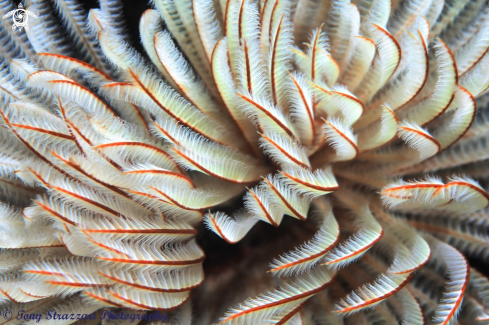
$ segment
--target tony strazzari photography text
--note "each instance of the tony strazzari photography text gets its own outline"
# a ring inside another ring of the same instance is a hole
[[[93,320],[98,319],[102,320],[106,319],[111,320],[128,320],[132,323],[137,320],[146,320],[149,322],[155,320],[165,321],[167,319],[167,315],[157,311],[151,314],[140,314],[136,312],[120,311],[122,312],[115,313],[109,310],[105,310],[98,313],[96,312],[89,314],[59,313],[51,310],[44,315],[43,314],[29,313],[24,310],[19,310],[16,316],[11,313],[4,313],[4,317],[15,318],[18,320],[35,320],[39,323],[42,319],[51,320]]]

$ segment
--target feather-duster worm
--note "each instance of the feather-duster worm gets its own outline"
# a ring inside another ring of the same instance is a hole
[[[138,25],[144,56],[131,46],[120,0],[100,0],[100,8],[87,11],[77,0],[27,0],[24,7],[39,17],[29,20],[29,29],[13,31],[10,17],[0,21],[0,121],[0,309],[10,325],[37,321],[15,318],[20,310],[42,315],[40,322],[50,324],[49,313],[89,314],[121,310],[143,318],[162,312],[170,324],[437,324],[485,324],[489,319],[489,280],[467,261],[486,266],[489,249],[488,229],[489,125],[489,8],[485,0],[155,0]],[[9,0],[1,0],[1,17],[17,7]],[[84,324],[109,324],[112,320],[84,320]]]

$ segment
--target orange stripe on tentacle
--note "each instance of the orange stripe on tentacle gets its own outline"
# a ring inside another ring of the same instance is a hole
[[[177,145],[179,145],[180,144],[178,140],[173,137],[164,129],[156,123],[153,123],[154,126],[167,137],[174,143]]]
[[[176,169],[181,172],[181,170],[177,164],[172,160],[170,155],[166,152],[160,148],[157,147],[146,143],[140,142],[123,141],[119,142],[115,142],[104,144],[98,145],[94,147],[96,149],[100,149],[112,147],[119,147],[129,146],[142,147],[156,152],[166,157],[171,162],[172,162]]]
[[[388,194],[388,192],[396,192],[404,190],[410,190],[414,189],[414,190],[422,188],[436,188],[435,192],[431,195],[434,196],[438,191],[444,187],[444,185],[438,184],[409,184],[407,185],[399,186],[391,188],[388,188],[381,191],[381,194],[392,198],[405,199],[403,200],[411,199],[415,196],[411,195],[404,195]]]
[[[188,184],[194,188],[196,188],[195,184],[193,183],[191,179],[184,175],[170,171],[162,170],[135,170],[131,171],[127,171],[122,173],[125,174],[158,174],[169,175],[185,180]]]
[[[187,291],[191,290],[199,286],[203,283],[203,279],[197,284],[188,287],[177,289],[170,289],[160,288],[150,287],[122,280],[118,278],[111,276],[99,271],[97,271],[97,273],[113,281],[126,285],[136,288],[155,292],[164,292],[173,293]]]
[[[305,305],[309,299],[307,299],[307,300],[300,304],[295,308],[291,311],[284,317],[278,322],[277,321],[276,325],[283,325],[285,324],[299,312],[300,312]]]
[[[38,270],[23,270],[23,272],[27,273],[38,274],[45,275],[49,275],[65,277],[67,275],[59,272],[46,271]]]
[[[89,241],[97,246],[102,247],[102,248],[117,254],[119,255],[123,255],[129,258],[129,255],[121,251],[103,244],[94,240],[83,230],[82,230],[88,238],[87,238]]]
[[[337,263],[345,260],[358,255],[364,252],[370,248],[374,245],[383,237],[384,232],[385,231],[381,230],[378,236],[369,244],[361,248],[360,250],[352,252],[351,254],[347,255],[335,260],[324,263],[321,265],[328,265]]]
[[[460,294],[458,298],[451,311],[442,325],[447,325],[450,323],[451,319],[461,304],[463,300],[464,296],[469,280],[470,272],[470,268],[465,256],[461,255],[465,262],[466,272],[467,273],[465,279],[464,284],[461,290],[460,289]]]
[[[87,295],[96,300],[98,300],[113,306],[119,308],[126,308],[128,307],[111,301],[102,297],[86,291],[83,291],[84,294]]]
[[[266,217],[273,226],[277,227],[279,226],[271,216],[264,206],[263,204],[256,194],[250,189],[247,190],[251,193],[261,209],[265,214]]]
[[[24,210],[22,210],[22,214],[23,218],[24,218],[28,220],[32,220],[32,219],[27,217],[25,214]]]
[[[49,248],[66,247],[63,245],[58,244],[54,244],[52,245],[48,245],[34,246],[30,246],[19,248],[12,248],[10,249],[14,249],[31,248]]]
[[[247,44],[246,41],[243,41],[244,51],[246,66],[247,77],[248,89],[249,93],[253,93],[252,81],[251,80],[251,70],[250,61]],[[243,1],[243,5],[244,3],[246,1]]]
[[[12,92],[9,91],[5,88],[1,86],[0,87],[0,88],[2,91],[6,93],[13,98],[17,100],[20,100],[20,98],[12,93]]]
[[[418,188],[437,188],[445,186],[441,184],[408,184],[406,185],[405,185],[389,188],[382,190],[382,194],[384,192],[396,191],[409,189]]]
[[[220,237],[224,239],[226,242],[230,244],[233,244],[236,243],[230,240],[223,234],[221,229],[220,228],[217,224],[215,220],[215,219],[212,214],[209,214],[209,218],[212,222]]]
[[[322,191],[326,191],[330,192],[339,189],[339,186],[327,187],[325,187],[309,183],[306,182],[287,173],[282,171],[280,171],[281,174],[290,179],[298,183],[316,190]]]
[[[469,96],[472,102],[474,107],[474,111],[472,115],[471,120],[464,131],[460,134],[458,138],[453,141],[446,147],[441,150],[442,151],[443,151],[449,148],[459,140],[465,135],[472,125],[475,119],[476,112],[476,108],[477,106],[475,98],[469,91],[464,88],[460,86],[459,85],[459,89],[465,93]]]
[[[89,233],[104,233],[125,234],[183,234],[196,235],[198,232],[194,229],[84,229],[84,232]]]
[[[6,296],[9,300],[15,303],[19,303],[18,301],[13,298],[5,291],[1,289],[0,288],[0,292]]]
[[[443,189],[447,188],[451,186],[457,185],[466,186],[478,192],[482,195],[488,200],[489,200],[489,194],[482,189],[470,183],[461,181],[453,181],[441,186],[431,195],[434,196],[439,191]]]
[[[169,204],[170,202],[165,201],[161,199],[154,195],[142,192],[140,192],[132,190],[128,190],[128,192],[138,195],[144,196],[153,199]]]
[[[222,105],[225,109],[230,117],[234,125],[242,136],[245,141],[244,142],[246,146],[246,152],[248,152],[258,158],[262,152],[255,150],[255,148],[247,137],[246,138],[246,133],[242,126],[236,119],[231,110],[228,106],[224,100],[224,96],[220,88],[216,86],[219,97],[220,95],[219,101],[223,103]],[[213,62],[215,56],[216,50],[219,46],[219,44],[223,41],[224,37],[222,37],[215,45],[212,53],[211,62]],[[214,72],[212,73],[214,80],[216,80]],[[230,66],[229,59],[228,55],[228,66]],[[234,127],[230,124],[230,128]],[[231,73],[233,74],[232,68]]]
[[[231,179],[222,177],[222,176],[215,173],[204,167],[196,162],[179,150],[174,147],[171,147],[172,150],[180,156],[195,166],[202,171],[207,174],[223,180],[225,180],[234,183],[241,184],[245,184],[252,183],[260,179],[256,179],[244,182],[242,181],[238,181]]]
[[[74,131],[87,143],[91,146],[93,146],[93,144],[85,135],[84,136],[80,130],[67,120],[65,120],[65,122],[69,127],[70,129]],[[102,154],[101,156],[110,164],[115,168],[120,171],[122,170],[122,167],[109,158]],[[77,139],[76,141],[75,139],[76,143],[78,143]]]
[[[108,284],[101,284],[81,283],[64,282],[60,281],[45,281],[45,283],[62,286],[81,287],[110,287],[114,285]]]
[[[482,55],[469,67],[466,70],[460,77],[464,76],[466,73],[478,63],[482,60],[482,59],[489,51],[489,46]],[[458,83],[458,77],[459,77],[457,74],[457,85]],[[456,69],[455,71],[457,71]],[[451,52],[450,53],[451,55]],[[454,61],[455,63],[455,60]]]
[[[313,107],[311,108],[308,104],[304,93],[302,89],[295,78],[288,72],[291,78],[299,93],[302,100],[302,101],[306,107],[306,109],[311,125],[312,132],[313,136],[313,138],[316,133],[314,119],[313,115],[312,117],[311,109],[314,109]],[[315,139],[311,140],[313,141]]]
[[[418,130],[411,128],[403,126],[398,127],[403,130],[415,133],[427,139],[432,142],[438,147],[438,151],[442,150],[441,149],[441,146],[439,142],[435,138],[428,135]]]
[[[68,247],[63,239],[63,235],[60,230],[58,235],[61,242],[63,246],[61,247],[64,247],[67,251],[68,253],[72,255],[76,255],[77,254],[73,254]]]
[[[205,260],[205,255],[197,259],[182,261],[165,261],[157,260],[159,261],[144,260],[122,259],[115,258],[111,258],[96,256],[96,258],[101,260],[114,262],[118,262],[132,264],[156,265],[181,266],[190,265],[201,263]]]
[[[254,312],[258,310],[266,309],[285,304],[289,302],[311,296],[323,290],[330,285],[333,281],[335,277],[334,276],[331,280],[319,287],[292,297],[283,299],[278,301],[262,305],[242,311],[235,314],[221,321],[222,324],[232,319],[234,319],[246,314]]]
[[[331,95],[331,91],[326,90],[325,88],[321,87],[310,81],[308,81],[309,85],[310,85],[315,88],[323,92],[328,95]],[[313,103],[314,114],[315,112],[316,114],[317,104],[318,103]],[[340,69],[337,63],[333,60],[338,67],[338,70],[340,70]],[[324,137],[320,137],[320,141],[322,138]],[[316,134],[313,135],[316,136]]]
[[[275,34],[274,41],[272,49],[271,66],[270,72],[271,76],[271,81],[273,98],[274,104],[275,102],[278,106],[277,89],[276,83],[275,68],[275,59],[277,51],[277,48],[278,38],[280,34],[282,27],[283,20],[285,16],[285,14],[283,14],[281,18]],[[277,1],[273,10],[274,11],[279,1]],[[273,19],[274,12],[272,12],[272,17]],[[270,27],[272,28],[273,26],[271,23]]]
[[[309,84],[319,90],[329,95],[331,95],[332,92],[325,89],[326,88],[321,87],[314,83],[310,81],[308,81]]]
[[[178,308],[184,304],[190,297],[190,295],[185,298],[182,302],[177,305],[173,307],[167,308],[162,308],[152,307],[147,305],[141,304],[127,298],[125,298],[120,295],[110,291],[108,291],[108,293],[119,299],[124,301],[130,304],[144,309],[157,310],[166,311],[170,311]]]
[[[452,103],[455,97],[455,94],[452,94],[451,98],[445,106],[432,118],[428,121],[422,124],[421,126],[423,126],[428,125],[428,124],[436,119],[446,112]],[[424,98],[420,100],[420,101],[424,100]],[[427,97],[428,99],[428,96]]]
[[[67,177],[73,179],[72,177],[62,170],[62,169],[55,165],[35,149],[26,141],[21,137],[18,133],[11,125],[9,120],[4,114],[2,110],[0,110],[0,114],[6,123],[8,127],[21,142],[34,154],[39,158],[56,170]],[[29,170],[32,172],[31,168]]]
[[[298,55],[302,56],[303,58],[307,58],[307,55],[305,54],[300,50],[295,48],[291,48],[291,51],[297,54]]]
[[[243,18],[243,14],[244,10],[243,10],[246,0],[241,0],[241,3],[238,15],[238,40],[242,39],[243,37],[243,30],[242,32],[243,26],[243,22],[242,24]]]
[[[182,124],[189,128],[194,129],[184,121],[182,120],[169,109],[162,104],[142,82],[139,78],[132,70],[133,69],[129,69],[129,72],[134,80],[135,80],[137,84],[164,112],[168,114]],[[130,83],[129,83],[129,85],[134,85]]]
[[[196,132],[201,133],[196,127],[189,124],[171,111],[171,110],[164,106],[151,92],[140,80],[136,74],[130,69],[129,68],[129,72],[134,79],[137,83],[140,88],[150,97],[152,101],[158,105],[162,110],[176,120],[181,124]],[[211,139],[213,138],[210,139],[218,142],[217,139]],[[207,134],[206,136],[210,138]]]
[[[328,52],[321,48],[318,49],[323,53],[324,56],[328,57],[335,66],[338,72],[341,72],[341,68],[338,63],[334,59]]]
[[[262,106],[257,103],[256,102],[241,94],[237,93],[237,95],[252,105],[265,114],[271,119],[278,125],[290,136],[294,138],[296,138],[295,137],[292,131],[285,125],[272,114]]]
[[[227,20],[228,12],[230,9],[230,4],[231,0],[227,0],[224,12],[224,20],[223,18],[224,26],[224,35],[227,35]]]
[[[365,106],[362,101],[355,97],[351,95],[344,93],[336,91],[330,91],[331,94],[337,94],[337,95],[345,97],[351,100],[356,102],[358,104],[362,106],[362,114],[365,109]]]
[[[132,190],[128,190],[128,192],[138,195],[139,195],[161,202],[165,204],[171,204],[173,203],[164,200],[154,195],[142,192],[140,192]],[[200,210],[193,210],[185,209],[187,210],[197,212],[200,214],[201,218],[203,218],[203,212]],[[160,213],[163,219],[165,218],[163,214],[162,215],[160,210],[156,211],[159,213]],[[152,210],[154,210],[153,208]]]
[[[278,6],[281,1],[279,0],[275,0],[270,16],[270,21],[269,25],[268,38],[271,39],[272,37],[272,30],[274,22],[273,19],[275,15],[276,9],[277,11]],[[272,0],[266,0],[269,1],[274,1]]]
[[[33,298],[40,299],[46,298],[50,296],[39,296],[31,294],[25,291],[20,288],[18,288],[19,291],[28,296]],[[6,323],[5,321],[4,325]]]
[[[81,154],[86,157],[86,155],[84,151],[76,138],[74,133],[71,127],[71,124],[67,121],[64,107],[63,106],[59,97],[57,99],[59,109],[66,126],[69,131],[72,138]]]
[[[56,84],[69,84],[78,87],[84,91],[85,91],[95,98],[101,102],[108,112],[110,112],[113,116],[117,116],[111,107],[104,102],[99,96],[90,90],[73,81],[69,80],[50,80],[49,83]]]
[[[74,129],[79,136],[92,147],[93,143],[81,133],[79,129],[74,126],[73,124],[66,120],[65,119],[65,122],[70,128]]]
[[[148,187],[155,191],[159,194],[166,198],[168,200],[173,204],[183,209],[188,210],[195,211],[199,211],[203,209],[209,208],[212,206],[200,208],[193,208],[187,207],[181,204],[163,192],[151,186]]]
[[[421,91],[425,85],[427,81],[429,73],[429,57],[427,45],[420,31],[418,29],[417,31],[423,44],[425,57],[426,63],[425,75],[423,80],[419,88],[414,95],[410,98],[403,104],[399,107],[396,110],[400,109],[412,101]]]
[[[369,42],[373,45],[375,45],[375,43],[372,39],[362,36],[357,35],[353,37],[355,38],[362,39]]]
[[[296,164],[300,166],[305,168],[309,168],[309,166],[304,163],[293,156],[291,155],[286,151],[282,148],[275,142],[271,139],[265,135],[261,133],[258,133],[276,148],[285,156]]]
[[[102,86],[105,88],[115,87],[120,86],[134,86],[134,84],[130,82],[115,82]]]
[[[427,264],[431,257],[431,250],[427,258],[421,263],[415,267],[414,267],[411,269],[401,272],[393,272],[389,271],[390,273],[395,274],[401,275],[402,274],[406,274],[414,272],[418,270],[422,267]]]
[[[150,131],[148,122],[147,122],[142,113],[139,107],[136,105],[132,103],[128,102],[128,105],[131,106],[136,113],[136,114],[141,121],[144,127],[148,132]]]
[[[121,141],[123,142],[114,142],[95,146],[94,148],[105,148],[117,146],[139,146],[147,148],[157,152],[164,155],[169,158],[171,157],[163,150],[155,146],[141,142]]]
[[[118,188],[117,187],[104,182],[95,177],[87,172],[79,165],[73,162],[71,159],[69,160],[64,159],[64,158],[52,151],[51,150],[51,154],[60,160],[64,163],[92,180],[97,183],[103,186],[124,197],[130,199],[129,195],[122,190]]]
[[[438,37],[438,42],[440,42],[444,47],[451,57],[453,64],[455,75],[455,84],[458,85],[460,76],[458,74],[458,69],[456,61],[454,56],[452,52],[448,46],[446,45],[444,41],[439,38]]]
[[[312,80],[315,80],[316,76],[316,54],[317,46],[320,34],[321,34],[323,24],[321,24],[317,31],[316,36],[313,43],[312,49],[312,53],[311,72]]]
[[[339,130],[335,127],[329,122],[328,121],[323,119],[326,124],[327,124],[333,129],[344,139],[355,149],[356,155],[358,155],[359,151],[358,146],[350,139],[346,136]]]
[[[94,148],[100,149],[101,148],[105,148],[117,146],[138,146],[146,148],[157,152],[158,153],[163,155],[169,159],[175,166],[179,171],[180,169],[177,164],[173,162],[170,155],[162,149],[152,145],[141,142],[133,142],[127,141],[125,142],[116,142],[99,145],[95,146]]]
[[[372,24],[373,26],[390,38],[393,43],[394,43],[398,50],[399,56],[398,54],[398,59],[397,64],[391,75],[387,80],[388,80],[393,76],[400,64],[401,59],[402,55],[402,52],[400,44],[398,42],[395,37],[388,32],[383,28],[377,24],[373,23]]]
[[[268,183],[271,188],[274,192],[287,207],[288,208],[301,220],[304,221],[306,220],[306,217],[302,216],[285,198],[271,182],[266,178],[262,177],[264,181]]]
[[[432,197],[436,195],[436,193],[437,195],[439,191],[445,189],[447,184],[443,185],[440,185],[439,188],[436,189],[431,196]]]
[[[72,136],[57,132],[44,129],[26,125],[10,123],[10,125],[14,127],[26,129],[31,130],[42,133],[44,133],[69,140],[73,140],[73,138]]]
[[[72,196],[79,200],[84,201],[101,209],[104,210],[110,214],[114,215],[114,216],[118,217],[122,216],[122,214],[102,204],[75,193],[66,190],[60,187],[55,186],[51,185],[48,184],[48,187],[70,196]]]
[[[103,77],[109,82],[113,80],[111,77],[101,70],[83,61],[70,57],[62,55],[51,53],[42,52],[37,54],[37,56],[44,57],[51,57],[60,58],[65,60],[74,62],[82,66],[99,74]]]
[[[63,216],[59,213],[51,209],[51,208],[44,204],[36,200],[34,200],[34,204],[35,202],[38,206],[52,214],[63,221],[64,222],[69,224],[73,226],[77,226],[77,224],[69,219]]]
[[[401,284],[392,291],[384,295],[371,300],[365,303],[361,304],[357,306],[348,307],[343,309],[337,310],[334,311],[337,313],[342,313],[354,311],[354,310],[367,307],[374,304],[386,299],[391,296],[398,292],[405,287],[412,278],[414,275],[414,273],[411,273]]]
[[[199,107],[187,94],[185,90],[185,87],[174,78],[173,77],[170,72],[171,70],[167,68],[166,63],[165,65],[165,60],[162,59],[158,51],[155,51],[159,61],[171,79],[177,91],[185,97],[194,107],[200,111],[205,114]],[[156,49],[156,46],[157,34],[155,34],[153,38],[153,45]]]
[[[274,272],[283,269],[287,268],[312,260],[321,256],[325,254],[333,248],[339,241],[339,237],[337,237],[335,241],[330,245],[323,250],[306,258],[290,263],[281,266],[270,270],[266,272]]]

